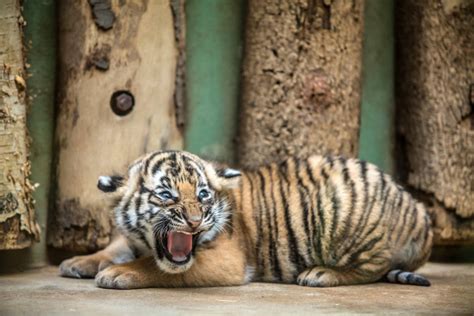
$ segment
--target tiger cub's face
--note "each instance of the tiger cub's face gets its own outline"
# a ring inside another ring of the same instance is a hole
[[[237,186],[240,179],[240,171],[226,168],[220,169],[194,155],[186,152],[168,151],[149,154],[135,161],[130,167],[126,177],[116,176],[103,176],[99,178],[98,188],[105,192],[114,192],[118,201],[114,211],[117,225],[126,236],[139,248],[150,250],[154,255],[158,266],[164,271],[170,273],[184,272],[192,266],[196,249],[205,243],[213,240],[229,226],[232,216],[228,199],[228,190]]]

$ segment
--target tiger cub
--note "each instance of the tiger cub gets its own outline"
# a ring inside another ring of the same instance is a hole
[[[114,208],[115,218],[120,234],[107,248],[92,255],[77,257],[64,261],[60,267],[61,275],[71,277],[95,277],[98,287],[109,288],[176,287],[240,285],[252,281],[295,283],[305,286],[326,287],[374,282],[383,279],[389,282],[429,286],[429,281],[421,275],[412,272],[425,263],[430,255],[432,240],[430,219],[424,206],[416,201],[387,175],[371,164],[354,159],[312,156],[307,159],[289,159],[279,164],[271,164],[252,171],[241,172],[237,170],[219,167],[190,153],[178,151],[160,151],[143,156],[131,165],[126,176],[100,177],[98,187],[109,194],[116,203]]]

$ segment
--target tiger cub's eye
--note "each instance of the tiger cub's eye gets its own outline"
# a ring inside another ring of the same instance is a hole
[[[204,189],[203,189],[201,190],[200,190],[198,194],[198,198],[202,201],[203,201],[207,200],[211,198],[211,194],[208,190]]]
[[[165,200],[169,200],[173,198],[172,194],[168,191],[162,191],[157,194],[160,199]]]

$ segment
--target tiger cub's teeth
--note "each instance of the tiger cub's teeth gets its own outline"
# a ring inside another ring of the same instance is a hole
[[[188,235],[194,235],[198,233],[197,231],[195,232],[190,232],[182,231],[178,231],[176,232]]]

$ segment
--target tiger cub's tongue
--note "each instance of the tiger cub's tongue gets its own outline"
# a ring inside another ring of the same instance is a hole
[[[185,261],[187,256],[188,256],[192,249],[192,235],[174,231],[168,233],[167,244],[168,252],[172,255],[172,259],[177,262]]]

